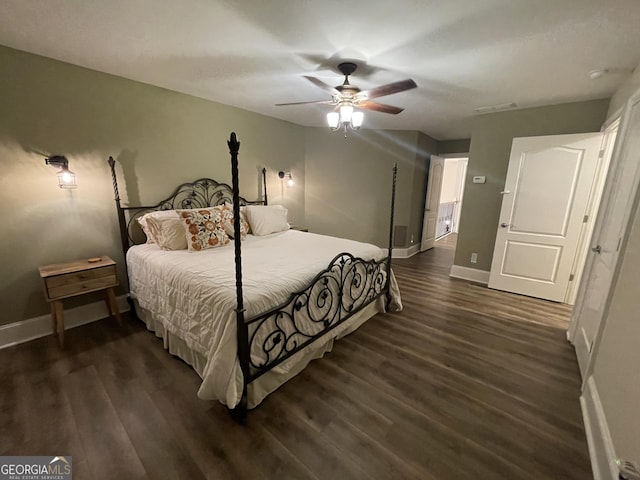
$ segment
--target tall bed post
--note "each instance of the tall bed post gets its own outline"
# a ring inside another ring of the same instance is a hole
[[[387,275],[386,289],[387,307],[388,307],[391,301],[390,286],[391,288],[391,268],[393,244],[394,215],[395,206],[396,184],[398,167],[396,162],[393,168],[392,186],[390,219],[389,230],[388,253],[386,269]]]
[[[262,171],[263,186],[264,192],[264,205],[268,205],[267,191],[266,172],[266,168],[263,168]]]
[[[239,403],[232,411],[233,415],[238,419],[242,421],[246,418],[247,404],[247,391],[248,379],[250,374],[249,367],[248,325],[245,323],[244,314],[242,280],[241,241],[241,222],[234,220],[234,240],[235,256],[236,290],[237,304],[236,313],[238,357],[243,375],[243,391],[241,399]],[[232,178],[233,210],[234,219],[240,219],[239,183],[238,164],[238,153],[240,145],[235,133],[236,132],[232,132],[228,144],[231,156]],[[266,189],[265,191],[265,201],[266,199]]]
[[[124,255],[128,251],[129,245],[127,234],[127,229],[125,216],[124,211],[121,206],[118,186],[116,173],[115,168],[115,162],[114,158],[110,155],[108,162],[111,172],[116,205],[117,209],[117,214],[118,218],[121,242]]]

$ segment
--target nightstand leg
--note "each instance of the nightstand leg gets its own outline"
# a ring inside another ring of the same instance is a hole
[[[109,287],[106,291],[107,297],[107,304],[110,315],[115,315],[119,325],[122,326],[122,321],[113,289]]]
[[[56,317],[55,302],[50,302],[51,315],[52,321],[52,332],[54,336],[57,334],[57,322]]]
[[[54,301],[55,314],[57,330],[58,340],[61,348],[64,348],[64,318],[63,305],[62,301]]]

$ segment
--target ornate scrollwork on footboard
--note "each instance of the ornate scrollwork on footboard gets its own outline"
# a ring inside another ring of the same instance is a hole
[[[341,253],[334,258],[326,269],[317,275],[307,288],[293,294],[286,303],[266,313],[247,321],[249,343],[251,380],[255,379],[282,362],[315,340],[341,324],[351,316],[385,293],[386,284],[388,280],[385,263],[386,259],[380,261],[359,259],[348,253]]]

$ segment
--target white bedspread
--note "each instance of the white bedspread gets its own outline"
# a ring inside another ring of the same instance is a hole
[[[242,392],[242,374],[237,358],[236,326],[235,319],[236,297],[234,251],[232,243],[227,246],[198,252],[178,251],[163,251],[153,244],[133,246],[128,252],[127,257],[131,294],[139,304],[159,319],[168,331],[184,340],[188,347],[208,358],[203,374],[203,382],[197,396],[204,399],[217,399],[230,406],[236,406]],[[247,319],[282,304],[292,292],[302,289],[339,253],[348,252],[357,257],[380,260],[386,256],[387,252],[374,245],[309,233],[291,230],[261,237],[249,236],[242,243],[243,298]],[[399,293],[395,280],[392,275],[392,292],[396,309],[401,309]]]

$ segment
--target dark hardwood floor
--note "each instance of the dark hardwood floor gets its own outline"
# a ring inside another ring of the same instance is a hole
[[[60,350],[52,336],[0,351],[0,455],[72,455],[75,479],[368,479],[592,479],[578,397],[580,384],[574,352],[564,337],[571,309],[561,305],[497,291],[448,277],[456,237],[448,236],[433,250],[394,263],[405,309],[401,314],[379,315],[336,344],[332,353],[315,362],[249,413],[247,426],[235,425],[222,405],[197,399],[199,377],[189,367],[163,350],[161,341],[130,317],[121,329],[109,318],[67,332],[64,352]]]

